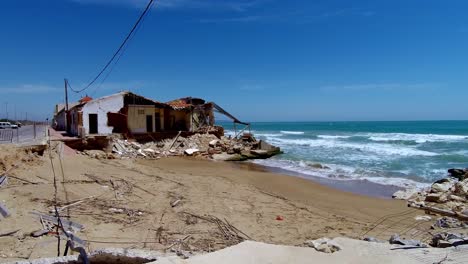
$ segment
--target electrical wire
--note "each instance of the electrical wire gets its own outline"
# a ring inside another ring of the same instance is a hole
[[[81,93],[87,89],[96,82],[99,78],[106,70],[111,64],[119,54],[127,43],[136,29],[138,28],[138,26],[143,19],[147,14],[151,7],[154,1],[155,0],[150,0],[147,5],[146,7],[124,40],[108,62],[105,65],[99,73],[92,80],[88,85],[83,88],[79,90],[75,90],[71,88],[70,88],[73,92],[77,93]]]

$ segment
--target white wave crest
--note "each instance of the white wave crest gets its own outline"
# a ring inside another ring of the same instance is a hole
[[[279,131],[283,134],[298,135],[302,135],[306,132],[300,131]]]
[[[293,145],[307,146],[314,148],[325,148],[329,149],[331,148],[351,150],[357,151],[365,153],[381,155],[388,156],[435,156],[440,155],[437,153],[421,150],[415,148],[404,146],[396,146],[387,144],[371,143],[356,143],[339,141],[335,140],[315,139],[296,139],[274,138],[270,139],[273,144],[277,144],[281,147],[287,147]]]
[[[331,135],[317,135],[318,138],[327,139],[346,139],[352,137],[350,136]]]
[[[422,189],[430,185],[429,184],[419,182],[409,179],[393,177],[386,177],[372,176],[372,172],[367,174],[361,170],[350,167],[333,164],[323,164],[331,169],[314,168],[313,166],[309,166],[311,162],[305,161],[296,161],[276,159],[268,159],[264,160],[256,160],[252,162],[266,166],[278,168],[306,175],[331,179],[336,180],[367,180],[378,184],[399,186],[405,188],[418,188]]]
[[[392,141],[413,141],[417,143],[438,142],[442,142],[446,141],[449,142],[467,140],[468,138],[467,136],[459,135],[448,135],[426,134],[418,134],[396,133],[370,133],[370,134],[365,135],[369,137],[369,140],[376,141],[381,141],[385,142]]]

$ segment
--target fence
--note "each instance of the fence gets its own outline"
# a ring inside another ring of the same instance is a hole
[[[13,130],[7,129],[3,129],[1,130],[0,131],[0,141],[4,142],[5,141],[12,142],[13,138]]]

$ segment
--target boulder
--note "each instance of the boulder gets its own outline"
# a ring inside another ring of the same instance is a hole
[[[449,180],[442,183],[436,183],[432,184],[431,188],[431,192],[434,193],[445,192],[449,191],[452,186],[453,186],[453,182]]]
[[[402,200],[407,200],[409,199],[419,191],[416,189],[407,189],[405,190],[400,190],[396,192],[392,195],[392,198]]]
[[[468,195],[468,179],[465,179],[465,180],[458,182],[455,184],[455,188],[454,193],[456,194],[464,197]]]
[[[449,169],[448,172],[450,175],[451,176],[456,178],[460,180],[461,181],[465,179],[466,179],[466,175],[468,172],[468,170],[466,169]]]
[[[330,169],[330,167],[323,165],[319,163],[313,163],[315,164],[311,164],[307,166],[317,169]]]
[[[243,161],[247,159],[246,157],[239,154],[232,154],[222,153],[220,154],[216,154],[212,155],[212,157],[214,160],[221,161]]]
[[[453,201],[460,202],[464,202],[467,200],[463,197],[461,197],[456,195],[450,194],[452,195],[448,195],[448,199]]]
[[[446,202],[448,199],[447,200],[447,195],[443,194],[445,193],[430,193],[426,195],[425,201],[429,202],[442,203]]]
[[[323,238],[315,240],[310,240],[305,242],[306,245],[315,249],[318,251],[325,253],[333,253],[342,249],[342,247],[335,242],[331,240],[328,238]]]

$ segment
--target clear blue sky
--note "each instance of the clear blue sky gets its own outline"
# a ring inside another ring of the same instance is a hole
[[[366,1],[304,0],[166,0],[157,2],[112,73],[99,89],[91,88],[87,93],[95,97],[125,90],[130,90],[161,101],[186,96],[200,97],[215,101],[241,119],[249,121],[393,120],[468,119],[468,0],[443,1],[419,0]],[[21,118],[27,110],[33,118],[42,119],[51,114],[54,104],[63,102],[63,77],[68,78],[75,89],[83,87],[103,66],[121,42],[145,6],[146,0],[4,0],[0,9],[0,116],[4,118],[7,101],[10,118],[14,115],[14,107]],[[78,99],[79,95],[71,94],[72,101]]]

